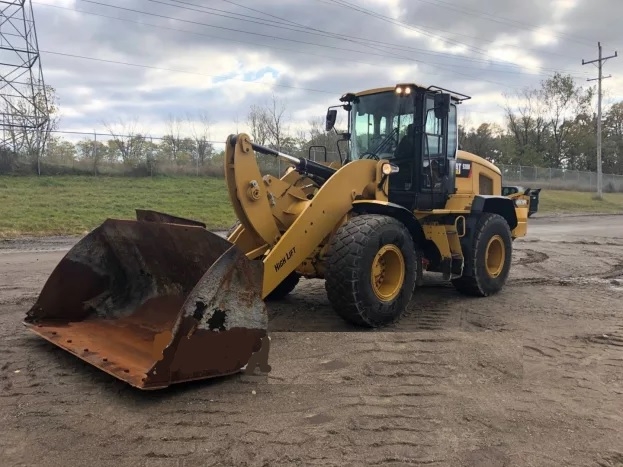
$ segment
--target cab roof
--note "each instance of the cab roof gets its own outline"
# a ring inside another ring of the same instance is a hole
[[[412,86],[421,90],[440,91],[444,91],[450,94],[452,99],[458,102],[470,99],[472,97],[456,92],[452,91],[432,85],[428,87],[417,83],[401,83],[394,86],[390,86],[377,88],[372,88],[353,93],[355,96],[359,97],[374,94],[386,92],[393,92],[397,86],[403,86],[408,85]]]

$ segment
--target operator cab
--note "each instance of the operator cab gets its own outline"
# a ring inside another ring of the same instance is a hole
[[[389,200],[410,210],[427,210],[443,208],[449,196],[455,193],[455,165],[458,142],[457,105],[470,97],[433,86],[426,88],[411,83],[390,88],[375,89],[342,96],[343,108],[349,112],[347,138],[349,142],[349,154],[346,162],[367,158],[378,160],[385,159],[398,168],[398,172],[389,176]],[[327,114],[327,131],[333,128],[337,111],[330,108]]]

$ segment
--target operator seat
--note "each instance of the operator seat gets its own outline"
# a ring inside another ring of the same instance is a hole
[[[399,167],[399,172],[390,176],[389,187],[389,197],[390,201],[411,209],[414,202],[414,197],[413,192],[415,188],[413,181],[413,170],[415,159],[415,127],[412,122],[407,127],[404,135],[397,146],[392,163]]]
[[[414,124],[412,123],[407,126],[405,134],[399,143],[395,152],[394,157],[396,161],[403,159],[407,159],[414,160],[415,148],[414,142],[415,131]]]

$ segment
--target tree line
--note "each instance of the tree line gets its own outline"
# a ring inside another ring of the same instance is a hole
[[[53,103],[49,124],[33,145],[25,129],[13,128],[14,141],[21,141],[20,145],[6,145],[0,149],[0,173],[119,173],[137,175],[152,175],[162,173],[179,173],[221,175],[224,151],[210,139],[212,121],[207,113],[168,117],[165,136],[153,137],[140,129],[137,120],[129,121],[103,122],[107,134],[89,135],[74,143],[55,131],[59,128],[58,109],[54,88],[48,87],[48,101]],[[463,118],[459,126],[459,143],[462,149],[478,154],[494,163],[575,170],[596,171],[596,120],[594,88],[577,85],[571,75],[556,74],[541,82],[539,87],[504,95],[505,99],[503,124],[483,123],[475,127]],[[326,158],[331,161],[339,160],[336,133],[324,131],[324,115],[311,118],[305,127],[295,125],[288,111],[288,104],[273,95],[266,103],[251,106],[245,116],[243,131],[249,133],[255,142],[294,155],[307,157],[312,147],[317,158],[324,159],[325,153],[319,146],[327,149]],[[602,157],[604,173],[623,174],[623,100],[604,109],[602,131]],[[270,173],[282,172],[279,161],[269,156],[260,158],[261,168]],[[231,128],[238,130],[238,121]],[[343,155],[347,148],[341,144]]]
[[[34,139],[32,130],[25,128],[10,128],[16,137],[0,148],[0,174],[123,174],[136,176],[178,173],[222,176],[224,155],[223,145],[211,139],[211,118],[206,112],[181,116],[170,115],[166,122],[166,134],[162,136],[153,136],[141,128],[138,119],[107,121],[102,122],[106,131],[95,134],[85,134],[78,142],[71,142],[59,129],[58,106],[52,107],[50,123],[36,135],[37,145],[23,143]],[[255,142],[296,156],[309,157],[308,147],[326,146],[328,151],[318,153],[318,157],[337,160],[335,153],[338,136],[324,132],[324,116],[310,119],[306,128],[292,131],[292,122],[286,103],[273,95],[269,102],[251,106],[245,118],[245,127],[241,130],[250,134]],[[282,173],[283,168],[276,158],[268,156],[259,161],[262,169],[269,173]],[[55,90],[48,86],[48,101],[55,102]],[[239,125],[236,121],[233,129]]]
[[[459,126],[459,143],[463,149],[480,155],[497,164],[520,165],[584,171],[596,171],[597,136],[597,113],[594,105],[595,91],[593,87],[585,88],[576,84],[571,76],[557,73],[536,88],[527,88],[505,96],[504,115],[504,126],[492,123],[483,123],[476,127],[469,128],[464,124]],[[612,104],[602,115],[602,169],[604,173],[623,174],[623,101]]]

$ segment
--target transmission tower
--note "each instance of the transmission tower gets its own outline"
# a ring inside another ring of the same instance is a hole
[[[41,64],[32,5],[30,0],[0,1],[0,150],[17,153],[21,151],[36,152],[37,162],[44,147],[46,137],[48,133],[49,117],[48,97],[46,91]]]

